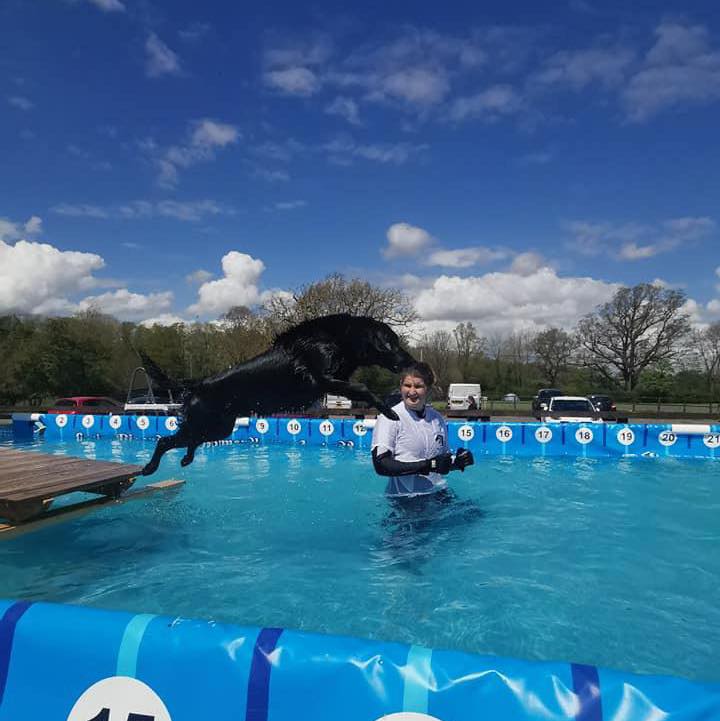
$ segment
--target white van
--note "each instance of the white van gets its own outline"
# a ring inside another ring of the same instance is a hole
[[[344,396],[327,394],[324,398],[323,403],[323,407],[330,410],[337,409],[350,410],[352,407],[352,401]]]
[[[448,386],[447,407],[448,410],[470,410],[470,396],[474,399],[478,411],[481,407],[482,403],[481,390],[481,385],[476,383],[453,383]]]

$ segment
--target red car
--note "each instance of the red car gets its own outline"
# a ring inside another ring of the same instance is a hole
[[[100,415],[108,413],[122,413],[124,410],[124,405],[108,397],[90,396],[76,396],[58,399],[46,413],[63,414],[91,414]]]

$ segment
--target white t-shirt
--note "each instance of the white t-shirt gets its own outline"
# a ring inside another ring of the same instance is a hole
[[[377,418],[372,437],[372,450],[377,449],[378,456],[390,450],[394,460],[406,462],[425,460],[448,451],[447,427],[444,418],[431,406],[426,406],[424,417],[420,417],[414,412],[407,409],[402,401],[392,408],[399,416],[399,421],[393,421],[380,414]],[[385,493],[390,496],[409,496],[433,493],[447,486],[447,482],[442,475],[432,472],[427,474],[390,477]]]

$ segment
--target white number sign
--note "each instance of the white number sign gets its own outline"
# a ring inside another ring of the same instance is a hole
[[[334,431],[334,427],[331,421],[322,421],[319,425],[319,431],[323,436],[327,437],[332,435]]]
[[[149,420],[147,416],[138,416],[136,423],[138,428],[143,431],[148,429],[150,424]]]
[[[55,418],[56,427],[63,428],[67,425],[68,419],[66,415],[64,414],[58,414]]]
[[[496,428],[496,437],[501,443],[505,443],[511,440],[513,433],[512,428],[504,425]]]
[[[286,428],[288,432],[292,435],[296,435],[300,433],[302,429],[300,422],[294,419],[288,421]]]
[[[535,438],[539,443],[543,444],[547,443],[552,439],[553,435],[552,430],[546,426],[542,426],[537,428],[535,432]]]
[[[356,436],[362,437],[366,435],[368,431],[365,426],[363,421],[358,421],[353,424],[353,431]]]
[[[457,434],[459,439],[462,441],[470,441],[474,438],[475,432],[474,428],[468,424],[464,424],[458,428]]]
[[[93,427],[95,420],[93,415],[83,415],[81,422],[82,426],[86,429],[89,429]]]
[[[617,435],[617,439],[620,444],[624,446],[628,446],[632,444],[635,439],[635,435],[632,429],[628,428],[625,428],[618,431]]]
[[[703,442],[708,448],[713,449],[720,447],[720,433],[710,433],[703,436]]]
[[[255,426],[258,433],[263,434],[267,433],[269,430],[269,424],[267,420],[263,419],[259,419],[255,422]]]
[[[669,447],[675,444],[677,440],[676,434],[671,431],[664,430],[666,431],[661,431],[658,435],[658,441],[661,445],[665,447]]]
[[[146,684],[134,678],[123,676],[114,676],[97,682],[91,686],[77,699],[66,721],[171,721],[171,717],[165,705],[158,695]]]
[[[579,444],[584,445],[589,444],[593,439],[593,431],[589,428],[581,427],[576,430],[575,437],[576,440]]]
[[[111,415],[109,419],[109,425],[114,431],[120,428],[122,424],[122,417],[118,415]]]
[[[164,424],[165,428],[169,431],[176,431],[178,426],[177,417],[167,417]]]

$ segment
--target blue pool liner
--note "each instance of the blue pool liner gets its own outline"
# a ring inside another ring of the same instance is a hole
[[[532,662],[351,638],[318,635],[277,628],[255,628],[145,614],[135,614],[56,604],[0,601],[0,721],[61,720],[90,721],[96,717],[116,721],[197,721],[206,719],[214,721],[377,721],[389,716],[389,721],[525,721],[646,721],[650,719],[696,721],[720,718],[720,684],[698,683],[676,678],[628,674],[581,664]],[[108,679],[115,684],[116,692],[107,692]]]
[[[497,455],[599,457],[643,456],[654,457],[720,457],[720,425],[594,423],[476,422],[451,421],[447,423],[451,448],[467,447],[477,455]],[[13,419],[14,439],[25,440],[42,435],[49,441],[65,441],[109,438],[154,441],[160,436],[173,434],[177,427],[178,418],[163,416],[91,416],[48,414],[14,414]],[[341,446],[370,449],[374,419],[313,419],[288,417],[284,418],[239,418],[229,441],[259,443],[281,443],[290,445]]]

